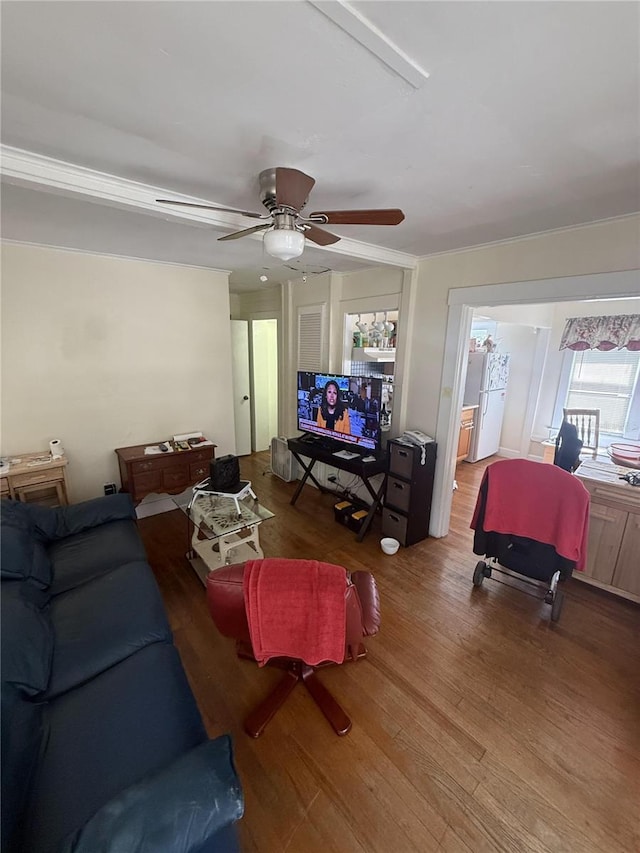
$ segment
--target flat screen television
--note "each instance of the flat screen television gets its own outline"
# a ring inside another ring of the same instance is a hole
[[[381,449],[381,430],[380,415],[382,407],[382,380],[378,378],[329,374],[320,372],[297,371],[297,424],[299,430],[342,443],[347,449],[377,452]]]

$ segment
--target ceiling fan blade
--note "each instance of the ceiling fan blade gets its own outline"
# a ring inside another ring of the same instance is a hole
[[[236,209],[211,205],[185,202],[166,199],[156,199],[156,202],[181,206],[203,209],[240,214],[249,217],[263,219],[268,218],[268,215]]]
[[[223,236],[223,237],[218,238],[218,241],[234,240],[271,227],[271,223],[264,223],[266,224],[259,225]]]
[[[306,238],[319,245],[329,245],[338,242],[341,238],[325,230],[314,225],[309,225],[304,232]]]
[[[310,214],[310,217],[318,216],[322,216],[326,217],[326,224],[339,225],[353,224],[370,225],[396,225],[403,221],[405,217],[401,209],[366,209],[364,210],[355,210],[321,211]]]
[[[307,201],[309,194],[315,183],[315,179],[296,169],[284,167],[276,167],[275,171],[276,175],[276,201],[279,206],[289,207],[294,209],[300,211]]]

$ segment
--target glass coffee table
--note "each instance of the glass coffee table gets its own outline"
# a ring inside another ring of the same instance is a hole
[[[184,498],[174,502],[186,514],[189,521],[188,531],[189,547],[186,557],[193,563],[196,554],[203,561],[209,572],[227,565],[249,559],[258,559],[264,557],[259,538],[259,526],[266,517],[270,517],[256,501],[236,501],[232,498],[215,495],[199,494],[188,503],[183,502]]]

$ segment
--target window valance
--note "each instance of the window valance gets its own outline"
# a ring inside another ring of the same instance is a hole
[[[631,351],[640,351],[640,314],[629,314],[627,315],[601,316],[571,318],[567,320],[560,344],[559,350],[567,348],[576,351],[595,349],[603,351],[626,348]]]

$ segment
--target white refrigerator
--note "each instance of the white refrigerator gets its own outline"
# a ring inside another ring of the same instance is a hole
[[[477,405],[472,436],[471,449],[466,461],[475,462],[496,453],[499,449],[509,371],[510,354],[500,353],[469,353],[467,373],[464,396],[464,405]]]

